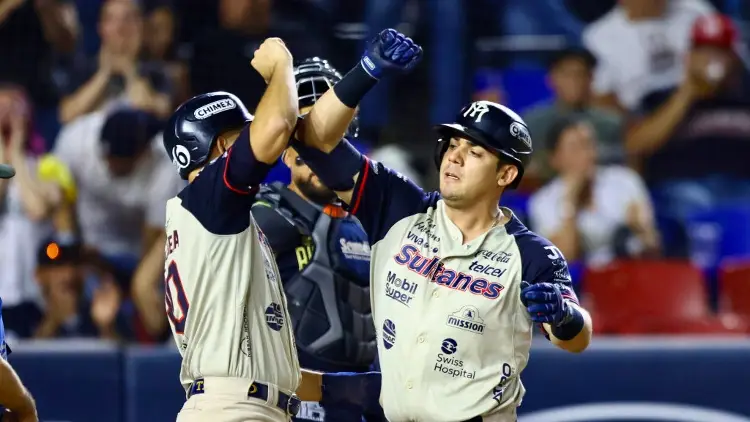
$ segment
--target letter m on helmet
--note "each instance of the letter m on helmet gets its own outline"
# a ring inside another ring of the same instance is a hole
[[[490,110],[488,105],[483,101],[478,101],[472,103],[468,109],[464,112],[463,116],[469,118],[474,118],[476,123],[481,122],[483,116]]]

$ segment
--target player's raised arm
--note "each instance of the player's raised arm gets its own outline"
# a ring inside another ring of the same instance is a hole
[[[249,141],[254,155],[258,161],[268,164],[273,164],[287,147],[289,138],[297,122],[298,111],[298,99],[295,81],[293,73],[293,58],[280,38],[268,38],[256,51],[251,64],[263,77],[268,85],[257,107],[253,121],[249,128]]]
[[[296,134],[299,142],[293,144],[303,159],[325,184],[338,193],[340,198],[352,206],[355,183],[364,175],[362,171],[365,160],[344,137],[345,133],[355,114],[360,102],[382,77],[392,74],[409,72],[421,59],[422,49],[409,38],[393,29],[386,29],[378,34],[368,46],[359,63],[317,101],[310,112],[305,118]]]

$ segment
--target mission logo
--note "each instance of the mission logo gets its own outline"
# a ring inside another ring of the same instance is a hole
[[[472,306],[463,306],[461,309],[449,315],[447,319],[447,325],[455,328],[479,334],[483,334],[485,328],[485,324],[483,320],[479,315],[477,308]]]

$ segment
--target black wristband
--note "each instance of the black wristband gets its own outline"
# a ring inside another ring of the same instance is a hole
[[[579,334],[583,329],[585,325],[585,321],[581,312],[573,306],[569,304],[569,310],[570,314],[568,317],[566,322],[559,326],[552,326],[552,334],[560,340],[567,341],[571,340]]]
[[[293,148],[296,150],[300,157],[320,179],[326,186],[335,191],[347,191],[354,188],[355,184],[354,180],[354,176],[361,171],[364,163],[364,158],[358,150],[345,139],[342,139],[332,151],[325,153],[315,148],[307,146],[302,142],[295,139],[292,143]]]
[[[356,108],[367,93],[377,84],[378,80],[369,75],[360,62],[345,75],[333,88],[336,95],[342,103],[351,108]]]

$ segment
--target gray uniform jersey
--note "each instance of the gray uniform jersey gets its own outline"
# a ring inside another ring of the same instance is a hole
[[[166,230],[167,236],[165,272],[166,308],[175,341],[183,358],[180,379],[186,389],[198,377],[240,377],[272,384],[287,392],[295,392],[301,377],[285,296],[272,251],[250,213],[256,190],[245,187],[261,179],[267,166],[255,161],[247,141],[239,140],[229,152],[206,166],[190,185],[167,203]],[[243,169],[257,169],[246,173]]]
[[[531,232],[506,209],[502,211],[512,219],[506,224],[492,229],[467,244],[463,244],[462,233],[445,215],[445,205],[437,193],[426,193],[404,178],[378,163],[367,160],[355,189],[350,208],[366,229],[372,246],[371,267],[372,297],[374,320],[379,333],[378,350],[383,380],[381,401],[388,419],[394,421],[461,421],[481,415],[500,414],[513,415],[525,392],[519,376],[527,364],[534,325],[520,299],[521,281],[559,283],[566,297],[575,300],[565,259],[549,241]]]

